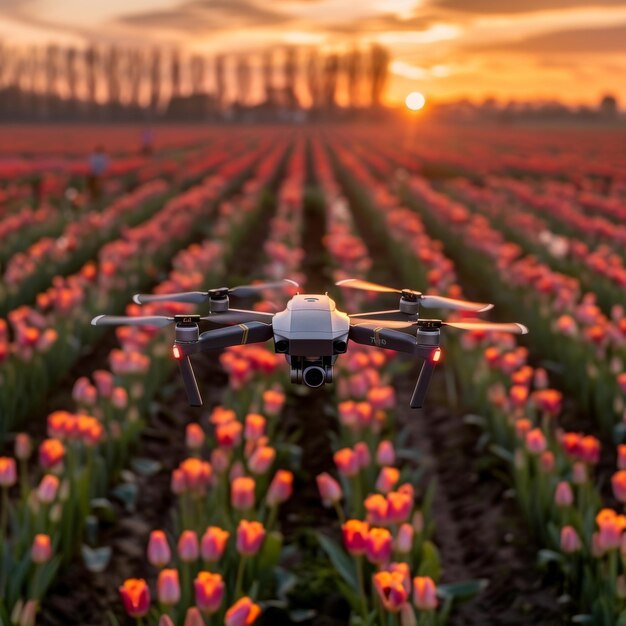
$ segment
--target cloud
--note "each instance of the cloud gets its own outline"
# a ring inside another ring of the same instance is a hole
[[[227,30],[239,28],[248,28],[284,25],[292,20],[291,16],[285,13],[269,9],[249,0],[187,0],[174,9],[139,12],[122,16],[117,21],[126,25],[146,29],[161,28],[197,34],[205,32]]]
[[[615,26],[591,29],[575,29],[550,32],[532,36],[516,41],[501,41],[490,44],[466,46],[464,49],[469,52],[511,52],[537,54],[574,54],[578,53],[587,54],[623,53],[626,39],[626,23]]]
[[[439,8],[452,10],[465,13],[484,14],[509,14],[528,13],[552,10],[598,7],[623,6],[625,0],[525,0],[521,1],[513,0],[433,0],[428,7],[434,9]]]
[[[442,20],[434,15],[426,14],[404,19],[393,13],[387,13],[372,16],[368,16],[353,20],[332,23],[323,27],[333,32],[358,35],[394,31],[424,31],[437,22]]]

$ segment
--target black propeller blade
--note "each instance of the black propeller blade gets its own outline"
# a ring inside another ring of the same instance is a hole
[[[230,288],[219,288],[204,292],[199,291],[175,293],[171,294],[137,294],[133,297],[133,301],[138,304],[167,301],[185,303],[200,304],[207,301],[211,298],[211,294],[219,292],[221,297],[225,297],[231,295],[242,298],[251,297],[266,289],[286,288],[288,286],[299,287],[298,283],[289,279],[285,279],[280,281],[274,281],[249,285],[243,285]]]
[[[421,292],[408,289],[401,290],[359,279],[346,279],[335,283],[338,286],[381,293],[395,293],[407,296],[411,296],[419,301],[420,305],[426,308],[443,308],[453,310],[458,310],[476,312],[483,312],[493,308],[492,304],[456,299],[443,296],[422,294]]]
[[[140,326],[145,326],[164,327],[174,323],[175,319],[174,317],[159,316],[135,316],[137,317],[127,316],[98,315],[92,319],[91,324],[95,326],[117,325]]]

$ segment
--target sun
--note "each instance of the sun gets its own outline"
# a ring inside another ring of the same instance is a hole
[[[424,95],[419,92],[415,91],[408,94],[405,100],[405,104],[408,109],[412,111],[417,111],[423,108],[426,102]]]

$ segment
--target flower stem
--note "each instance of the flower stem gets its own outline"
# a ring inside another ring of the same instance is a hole
[[[361,606],[362,616],[365,622],[367,622],[368,609],[367,604],[367,598],[365,592],[363,569],[363,560],[361,555],[355,555],[355,560],[357,576]]]
[[[243,580],[245,571],[246,557],[242,555],[239,562],[236,580],[235,593],[235,598],[239,599],[242,595]]]

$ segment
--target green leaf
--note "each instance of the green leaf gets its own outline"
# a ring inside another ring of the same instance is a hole
[[[289,617],[292,622],[297,623],[304,622],[312,619],[316,617],[317,613],[314,609],[295,609],[289,612]]]
[[[351,557],[338,545],[330,538],[318,532],[318,540],[322,548],[326,553],[337,571],[346,582],[350,588],[356,590],[358,586],[355,563]]]
[[[551,563],[555,562],[559,564],[563,564],[566,558],[560,553],[552,550],[546,549],[541,549],[538,553],[538,564],[543,567]]]
[[[131,461],[131,466],[134,472],[145,477],[150,477],[158,473],[162,468],[162,464],[155,460],[147,458],[133,458]]]
[[[435,581],[439,580],[441,573],[441,565],[439,553],[435,545],[430,541],[423,542],[421,558],[418,572],[420,576],[430,576]]]
[[[117,520],[117,515],[110,500],[106,498],[96,498],[91,500],[91,508],[93,515],[99,519],[108,523],[113,523]]]
[[[464,424],[476,426],[484,430],[486,428],[487,424],[486,418],[484,416],[472,414],[466,414],[462,419]]]
[[[257,560],[258,566],[258,570],[263,576],[263,572],[270,571],[274,568],[280,559],[283,537],[281,533],[277,531],[272,531],[266,535]]]
[[[85,565],[90,572],[99,573],[105,570],[109,563],[112,555],[112,550],[110,546],[105,546],[98,548],[92,548],[85,544],[81,545],[81,552]]]
[[[489,447],[489,451],[495,456],[499,458],[512,466],[514,462],[514,457],[512,453],[504,447],[497,444],[493,444]]]
[[[488,586],[489,582],[487,579],[473,579],[465,581],[438,585],[437,589],[438,595],[444,599],[449,598],[456,602],[469,600],[483,591]]]
[[[112,494],[123,503],[127,512],[134,512],[138,495],[138,486],[134,483],[123,483],[118,485],[113,489]]]

